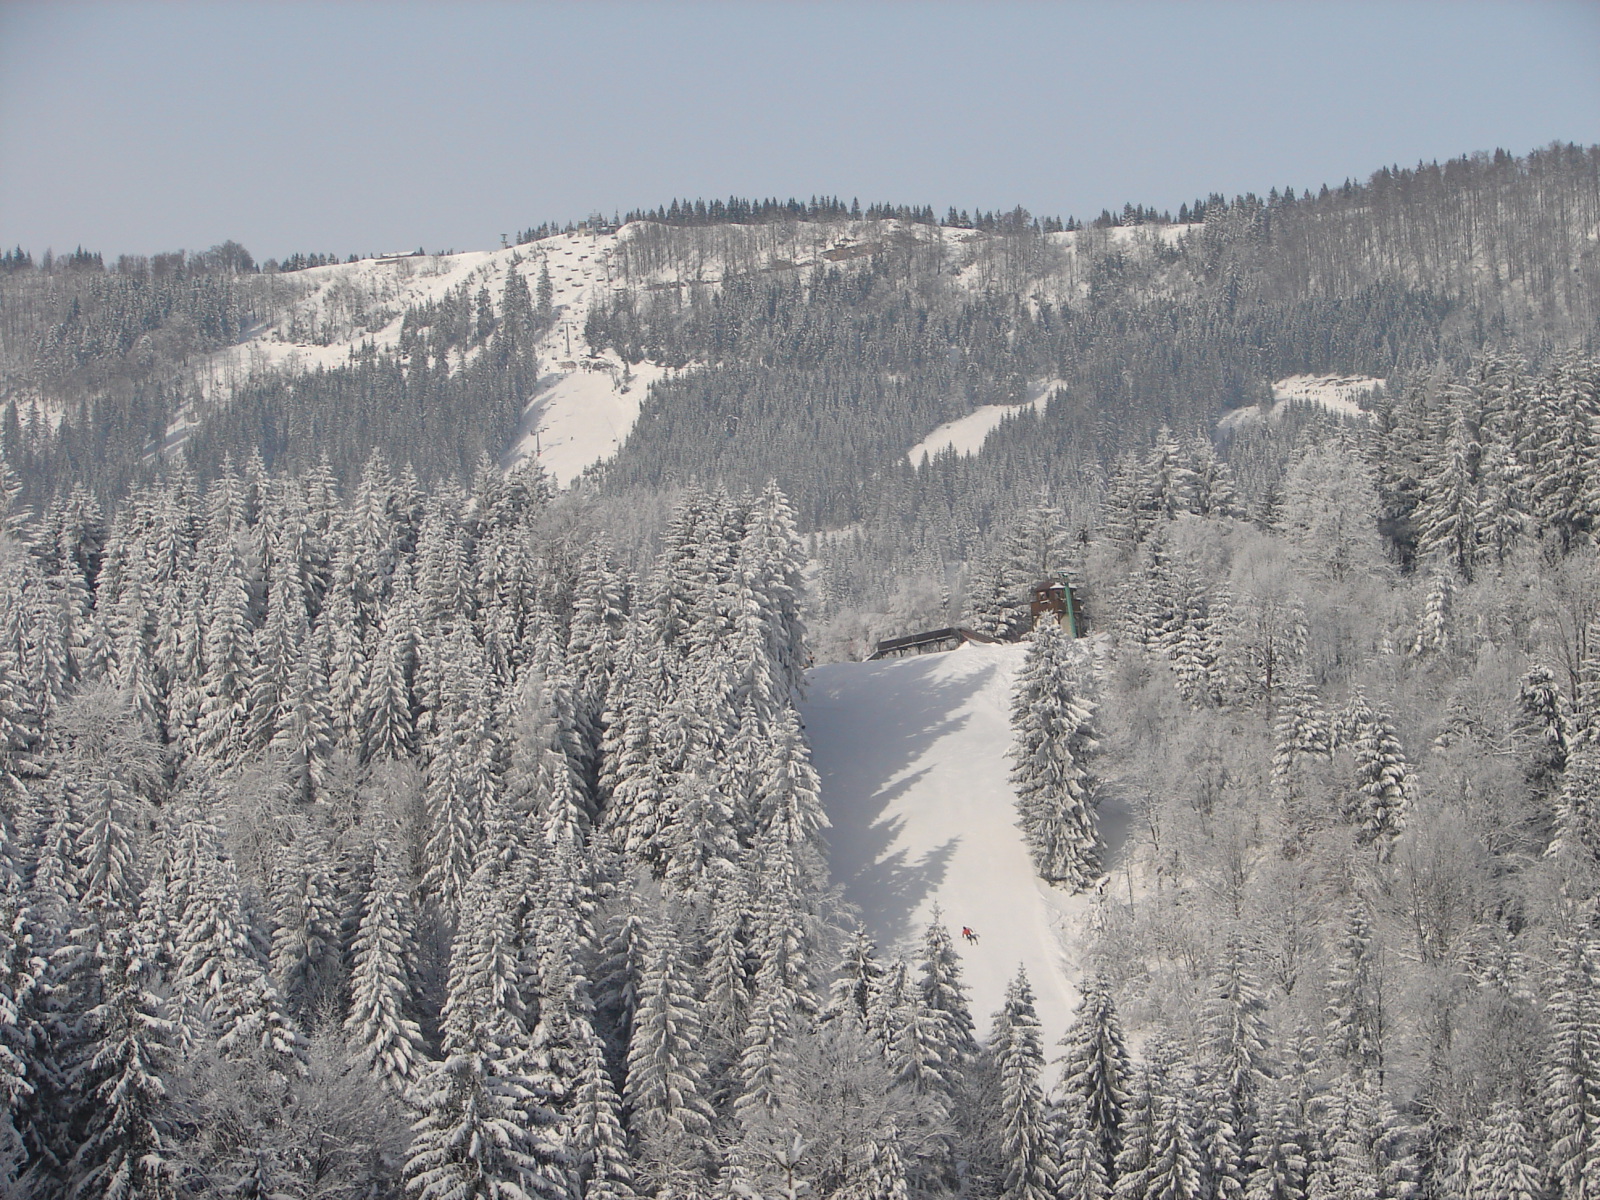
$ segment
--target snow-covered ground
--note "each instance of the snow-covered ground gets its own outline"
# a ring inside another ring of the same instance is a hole
[[[1048,1044],[1061,1038],[1077,1000],[1078,958],[1098,901],[1091,895],[1073,896],[1039,882],[1015,823],[1014,794],[1009,785],[1010,697],[1025,647],[968,645],[958,650],[869,663],[835,663],[813,669],[802,710],[832,828],[828,831],[831,869],[882,951],[913,950],[936,905],[953,934],[970,925],[980,936],[976,946],[957,940],[975,1019],[984,1035],[1020,962],[1027,966]],[[1115,857],[1124,825],[1113,812],[1102,812],[1102,823]]]
[[[1048,380],[1029,386],[1029,400],[1019,405],[983,405],[965,416],[940,426],[908,451],[908,458],[914,467],[920,465],[924,455],[932,457],[947,449],[953,449],[962,456],[971,456],[979,453],[988,436],[1006,416],[1030,408],[1038,411],[1044,408],[1051,393],[1062,385],[1060,380]]]
[[[1384,379],[1354,375],[1344,376],[1295,375],[1275,381],[1271,385],[1274,402],[1269,416],[1278,416],[1287,405],[1301,403],[1317,405],[1341,416],[1364,419],[1367,415],[1361,407],[1361,401],[1386,384]],[[1232,410],[1218,421],[1219,428],[1231,429],[1261,418],[1261,409],[1253,407]]]

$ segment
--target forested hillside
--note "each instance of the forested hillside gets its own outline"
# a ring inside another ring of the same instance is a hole
[[[770,1198],[1084,1200],[1584,1200],[1600,1182],[1600,150],[1562,147],[1379,173],[1363,184],[1063,220],[836,202],[681,204],[472,255],[255,265],[241,247],[118,262],[6,252],[0,277],[4,523],[0,535],[0,1194],[33,1197]],[[1002,641],[1015,686],[968,695],[973,659],[947,659],[912,703],[825,728],[830,743],[876,748],[882,776],[819,777],[800,715],[808,677],[862,697],[906,696],[909,667],[853,664],[880,636],[957,624]],[[997,847],[1043,901],[975,990],[951,930],[974,918],[923,903]],[[597,396],[639,413],[618,451],[558,488],[540,456]],[[1081,592],[1088,637],[1033,622],[1030,587],[1066,575]],[[934,431],[974,413],[998,418],[980,443],[907,458]],[[982,761],[981,831],[961,830],[955,780]],[[828,823],[847,793],[868,816]]]

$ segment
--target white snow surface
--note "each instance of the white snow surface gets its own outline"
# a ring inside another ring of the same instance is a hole
[[[1093,894],[1073,895],[1039,881],[1015,821],[1015,795],[1009,784],[1010,698],[1026,647],[1011,645],[967,645],[958,650],[869,663],[837,663],[814,668],[802,710],[828,816],[831,870],[882,952],[913,953],[936,906],[956,939],[978,1033],[984,1037],[1020,962],[1033,985],[1047,1046],[1063,1035],[1078,999],[1079,958],[1099,901]],[[1115,848],[1122,835],[1102,812],[1102,827]],[[979,934],[976,946],[959,937],[963,925]]]
[[[1345,376],[1325,375],[1295,375],[1274,381],[1271,385],[1274,402],[1268,417],[1278,417],[1286,406],[1297,402],[1313,404],[1342,416],[1365,420],[1368,414],[1360,407],[1360,400],[1386,385],[1386,379],[1354,375]],[[1261,409],[1254,407],[1232,410],[1218,421],[1220,428],[1234,428],[1261,418]]]
[[[925,453],[930,458],[948,449],[953,449],[961,456],[973,456],[980,452],[989,434],[1009,415],[1028,409],[1042,411],[1053,391],[1063,386],[1060,380],[1046,380],[1028,387],[1029,399],[1018,405],[984,405],[960,418],[940,426],[908,451],[908,458],[913,466],[919,466]]]

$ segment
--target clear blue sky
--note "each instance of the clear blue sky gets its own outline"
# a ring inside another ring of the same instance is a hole
[[[690,197],[828,194],[945,207],[1027,207],[1036,214],[1091,216],[1127,201],[1173,208],[1198,194],[1321,185],[1378,168],[1502,147],[1519,152],[1556,140],[1600,143],[1600,3],[1590,2],[1180,3],[589,3],[515,4],[75,3],[0,0],[0,242],[34,250],[84,245],[111,255],[204,247],[232,236],[262,259],[298,250],[349,253],[400,247],[487,247],[520,227]]]

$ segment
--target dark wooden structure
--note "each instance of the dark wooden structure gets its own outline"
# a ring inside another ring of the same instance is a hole
[[[1063,580],[1050,578],[1035,583],[1031,589],[1030,610],[1035,626],[1045,614],[1051,615],[1074,638],[1083,636],[1084,630],[1081,607],[1076,590]]]
[[[921,633],[880,641],[867,661],[875,661],[892,656],[952,649],[966,642],[993,644],[996,639],[969,629],[958,627],[947,627]]]

